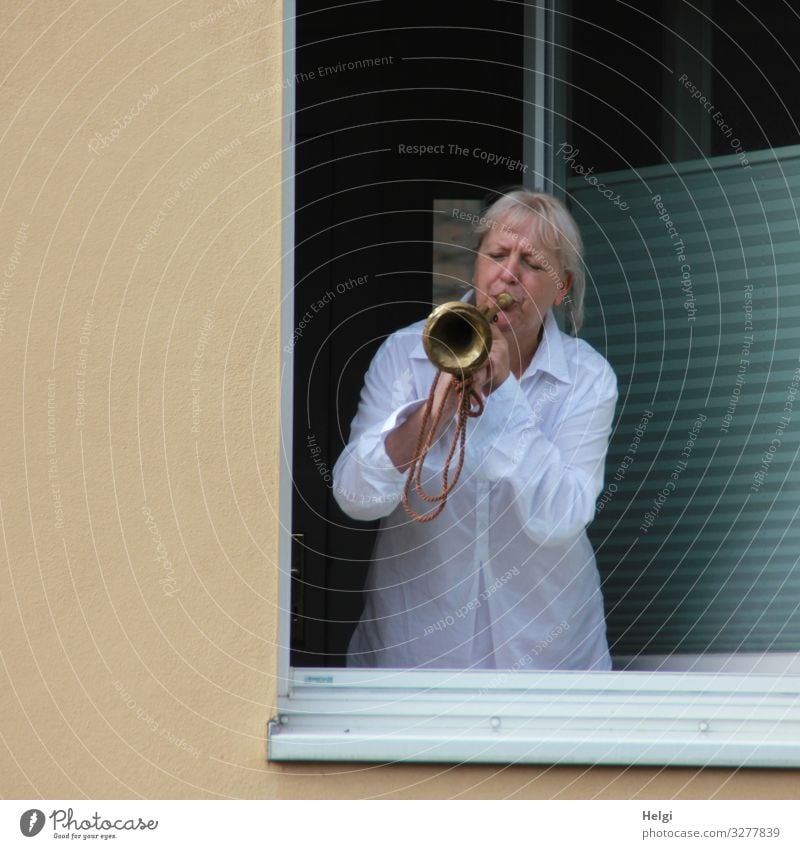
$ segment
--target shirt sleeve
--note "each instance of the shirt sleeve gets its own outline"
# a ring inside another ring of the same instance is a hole
[[[504,481],[513,488],[515,508],[525,531],[531,540],[541,545],[560,545],[578,536],[594,518],[596,501],[602,490],[606,456],[618,394],[616,376],[604,360],[604,369],[585,375],[571,384],[560,384],[558,398],[550,391],[554,384],[547,384],[535,399],[528,398],[513,374],[487,398],[482,416],[474,422],[468,437],[465,466],[468,473],[493,483]],[[540,412],[547,403],[559,403],[562,409],[546,434],[540,426],[546,417]]]
[[[356,415],[351,425],[350,439],[334,466],[333,477],[333,493],[338,506],[351,518],[367,521],[388,516],[400,503],[406,475],[398,471],[386,452],[385,441],[387,434],[409,417],[427,398],[418,399],[407,354],[394,338],[390,337],[377,352],[367,372]]]

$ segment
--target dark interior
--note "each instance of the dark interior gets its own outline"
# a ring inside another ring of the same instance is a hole
[[[376,525],[349,520],[337,507],[331,493],[331,470],[346,441],[365,372],[376,349],[389,333],[429,314],[431,299],[433,205],[436,199],[483,199],[497,188],[521,182],[521,175],[497,162],[523,159],[524,4],[519,2],[371,2],[337,3],[300,0],[297,5],[296,79],[283,82],[293,86],[296,99],[295,335],[292,341],[295,374],[292,622],[292,665],[339,666],[362,608],[362,590]],[[672,68],[696,67],[708,96],[735,126],[746,150],[797,143],[798,90],[779,83],[798,71],[793,47],[800,32],[797,2],[758,5],[756,13],[743,4],[576,0],[561,7],[564,39],[563,121],[547,144],[570,143],[597,172],[636,168],[688,158],[732,153],[731,141],[720,132],[702,132],[707,116],[680,87]],[[778,41],[759,37],[767,28]],[[671,113],[676,103],[681,122]]]

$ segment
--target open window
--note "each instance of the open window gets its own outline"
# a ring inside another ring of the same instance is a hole
[[[800,483],[800,374],[796,270],[800,261],[800,133],[794,122],[797,74],[788,48],[800,22],[790,8],[752,11],[719,3],[538,2],[485,4],[349,3],[347,9],[301,0],[287,6],[285,87],[285,221],[283,419],[280,714],[270,725],[270,757],[277,760],[392,760],[797,766],[800,762],[800,575],[795,531]],[[427,315],[433,299],[464,274],[451,208],[479,204],[489,191],[515,182],[545,188],[568,198],[586,241],[589,304],[584,337],[612,363],[620,381],[620,399],[602,496],[590,531],[601,571],[614,673],[344,669],[346,645],[361,613],[363,584],[376,529],[342,515],[331,495],[333,464],[345,444],[366,368],[383,337]],[[764,34],[742,50],[742,35],[756,29]]]

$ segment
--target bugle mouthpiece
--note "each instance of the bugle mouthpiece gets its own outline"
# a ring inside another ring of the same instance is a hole
[[[497,320],[497,313],[501,310],[505,310],[513,304],[513,298],[507,293],[501,293],[495,300],[495,305],[486,313],[486,317],[489,322],[493,322]]]

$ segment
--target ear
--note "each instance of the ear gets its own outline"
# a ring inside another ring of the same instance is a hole
[[[560,306],[572,286],[572,272],[567,272],[559,282],[559,288],[554,303],[556,306]]]

